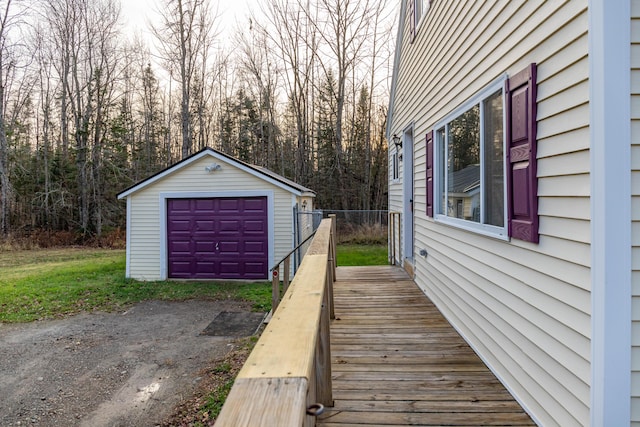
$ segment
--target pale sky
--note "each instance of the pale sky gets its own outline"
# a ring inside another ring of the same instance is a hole
[[[142,33],[143,36],[150,37],[147,23],[157,18],[156,11],[162,0],[121,0],[123,22],[130,28],[132,33]],[[237,22],[245,22],[245,17],[248,13],[248,5],[252,3],[256,5],[255,0],[211,0],[212,9],[218,8],[219,17],[216,21],[217,26],[222,34],[233,29]]]

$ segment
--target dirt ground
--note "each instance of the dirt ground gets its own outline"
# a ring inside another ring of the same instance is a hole
[[[169,302],[150,301],[135,305],[122,313],[87,313],[59,320],[34,322],[26,324],[0,324],[0,426],[154,426],[162,424],[173,412],[178,404],[190,398],[201,380],[201,370],[215,359],[221,359],[234,348],[235,337],[200,335],[221,311],[248,311],[250,307],[243,303],[224,301],[203,301]]]

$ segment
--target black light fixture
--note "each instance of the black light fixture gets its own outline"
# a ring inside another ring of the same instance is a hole
[[[396,148],[398,151],[401,147],[402,149],[402,142],[401,137],[396,134],[395,133],[392,137],[392,141],[396,147]]]

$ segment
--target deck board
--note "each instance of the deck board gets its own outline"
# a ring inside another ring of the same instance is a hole
[[[331,325],[332,370],[334,407],[326,410],[325,414],[319,417],[317,425],[322,427],[367,426],[465,426],[484,425],[535,426],[533,422],[498,380],[401,268],[381,266],[377,267],[338,267],[334,293],[336,318]]]

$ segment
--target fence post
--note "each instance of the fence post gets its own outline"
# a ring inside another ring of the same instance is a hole
[[[279,265],[273,270],[272,277],[272,314],[274,313],[279,304],[280,298],[280,288],[279,284],[280,278],[280,267]]]

